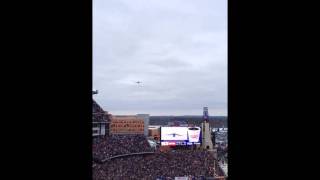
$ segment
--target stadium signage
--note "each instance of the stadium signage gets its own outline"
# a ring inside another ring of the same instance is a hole
[[[113,134],[144,134],[144,120],[135,118],[131,119],[125,118],[127,119],[116,118],[118,119],[112,119],[110,125],[110,133]]]

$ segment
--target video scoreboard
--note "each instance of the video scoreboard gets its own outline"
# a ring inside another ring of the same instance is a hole
[[[160,137],[161,145],[164,146],[178,146],[183,145],[181,146],[190,145],[201,144],[201,128],[199,127],[161,127],[161,133]]]

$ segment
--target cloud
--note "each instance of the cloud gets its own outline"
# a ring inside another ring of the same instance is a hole
[[[208,106],[212,114],[227,115],[227,2],[220,0],[213,1],[209,0],[201,0],[197,1],[189,0],[107,0],[94,0],[93,7],[93,87],[99,90],[99,94],[94,97],[106,110],[114,114],[125,113],[133,114],[140,113],[148,113],[152,115],[163,114],[187,114],[202,113],[202,106]],[[142,81],[140,85],[135,84],[137,80]]]
[[[189,66],[189,64],[181,60],[176,59],[172,58],[167,58],[169,59],[157,60],[152,62],[149,64],[155,65],[161,68],[183,68]]]

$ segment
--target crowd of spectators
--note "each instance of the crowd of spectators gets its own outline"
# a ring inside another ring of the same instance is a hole
[[[216,173],[214,168],[215,160],[213,156],[210,152],[206,151],[198,150],[172,150],[167,152],[155,152],[154,154],[144,155],[136,155],[125,157],[115,158],[110,160],[105,163],[101,164],[97,164],[93,169],[93,180],[106,180],[110,179],[114,180],[133,179],[145,180],[168,179],[173,179],[176,177],[188,176],[192,179],[203,179],[203,177],[214,177],[214,173],[221,174],[218,168],[216,168]]]
[[[100,161],[114,156],[126,154],[145,152],[153,152],[155,148],[152,148],[144,135],[113,135],[109,136],[101,137],[93,139],[93,159],[96,160]]]

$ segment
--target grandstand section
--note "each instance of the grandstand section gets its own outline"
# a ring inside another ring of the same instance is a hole
[[[142,115],[118,116],[112,116],[105,111],[93,99],[93,116],[92,121],[93,125],[92,164],[92,170],[93,180],[122,180],[131,179],[138,180],[193,179],[226,179],[227,175],[227,159],[226,154],[227,150],[226,146],[218,146],[218,157],[217,159],[213,151],[209,151],[209,148],[199,148],[203,141],[211,140],[211,132],[217,140],[218,143],[220,139],[226,140],[224,129],[217,132],[213,129],[209,129],[209,124],[206,120],[206,128],[201,124],[198,126],[182,123],[175,122],[166,126],[149,126],[149,115],[141,114]],[[205,132],[208,137],[204,138],[202,136]]]
[[[173,179],[176,177],[187,177],[195,179],[202,179],[206,177],[206,179],[217,177],[224,177],[220,167],[218,169],[218,164],[211,153],[209,151],[195,150],[169,150],[171,151],[164,152],[156,151],[158,152],[147,154],[139,153],[129,156],[124,156],[116,158],[111,159],[106,163],[96,165],[93,169],[93,180],[122,179],[148,179],[152,180],[161,179]]]
[[[102,138],[97,138],[93,140],[93,148],[92,146],[93,156],[94,160],[99,161],[110,158],[114,156],[127,154],[145,152],[154,152],[154,148],[151,147],[147,139],[144,135],[112,135],[110,136],[106,136]]]
[[[97,136],[104,136],[107,134],[109,134],[109,130],[110,116],[112,115],[108,114],[108,112],[103,110],[98,104],[95,100],[93,100],[92,119],[92,136],[96,137]]]

